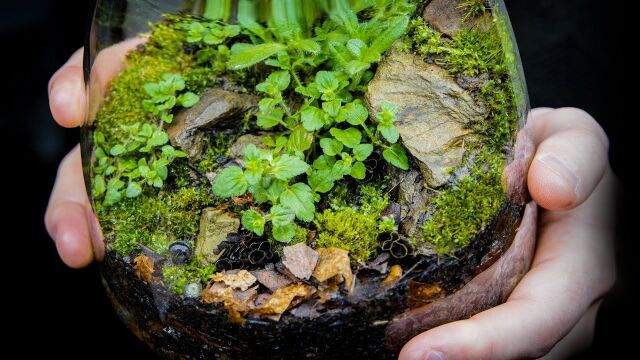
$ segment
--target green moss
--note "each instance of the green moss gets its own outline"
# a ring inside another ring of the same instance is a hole
[[[283,248],[286,246],[291,246],[300,243],[308,243],[308,238],[309,230],[301,226],[297,226],[295,235],[289,243],[284,243],[276,240],[272,238],[269,240],[271,244],[273,252],[281,257],[283,254]]]
[[[315,224],[319,234],[316,240],[317,247],[335,247],[349,251],[353,266],[362,263],[376,255],[379,244],[377,240],[378,235],[390,226],[388,221],[381,220],[380,215],[389,203],[389,199],[385,194],[385,188],[378,184],[361,185],[358,191],[359,206],[347,205],[349,194],[347,186],[338,187],[334,190],[332,208],[316,215]]]
[[[107,246],[124,256],[138,250],[138,242],[161,254],[166,252],[170,244],[177,241],[192,241],[198,230],[201,209],[212,202],[212,199],[206,190],[200,190],[192,188],[183,188],[174,193],[162,192],[158,194],[150,194],[146,193],[135,199],[127,199],[110,207],[98,206],[98,211],[105,237],[111,240]]]
[[[408,35],[405,41],[404,48],[413,51],[424,58],[429,59],[444,67],[453,75],[460,75],[477,76],[486,74],[489,78],[484,87],[474,94],[479,101],[487,106],[486,121],[480,124],[474,124],[472,129],[485,136],[490,146],[497,150],[509,142],[516,129],[518,101],[523,96],[518,96],[512,85],[512,79],[514,75],[515,57],[510,39],[509,30],[499,16],[495,16],[496,20],[487,31],[480,31],[474,28],[469,28],[450,38],[434,31],[420,18],[413,20]],[[505,48],[510,50],[505,52]]]
[[[437,209],[433,217],[423,224],[423,240],[431,243],[439,254],[452,254],[456,249],[466,246],[489,222],[501,205],[504,198],[504,190],[502,184],[502,170],[506,162],[500,153],[494,153],[485,149],[478,154],[470,175],[457,181],[453,187],[438,194],[433,203]]]
[[[230,139],[223,134],[219,133],[213,137],[207,138],[205,140],[206,151],[205,152],[202,160],[198,164],[198,169],[204,173],[210,173],[221,166],[218,161],[220,157],[228,157],[230,144],[235,139]]]
[[[487,5],[487,0],[464,0],[459,6],[459,8],[465,11],[465,15],[463,19],[465,21],[468,19],[480,16],[486,13],[489,8]]]
[[[215,264],[208,264],[197,258],[184,265],[165,265],[162,270],[164,284],[177,295],[183,295],[186,284],[197,282],[195,283],[205,284],[216,270]]]

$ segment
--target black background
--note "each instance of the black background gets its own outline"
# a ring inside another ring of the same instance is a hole
[[[67,269],[58,258],[53,244],[47,236],[42,220],[58,162],[78,140],[78,130],[64,130],[56,126],[49,113],[46,89],[48,79],[73,51],[82,46],[91,1],[3,0],[0,6],[1,71],[0,154],[0,197],[3,208],[0,217],[2,240],[0,251],[3,268],[0,279],[1,297],[11,302],[3,310],[18,321],[2,322],[3,328],[23,343],[31,341],[32,346],[16,348],[27,353],[44,351],[51,357],[64,356],[68,359],[134,356],[147,359],[152,356],[120,323],[104,295],[96,266],[80,271]],[[625,134],[638,117],[632,110],[639,105],[631,100],[634,90],[622,87],[633,75],[635,59],[625,53],[625,35],[632,24],[622,15],[630,10],[612,2],[585,0],[506,0],[520,48],[528,82],[532,106],[564,107],[573,106],[585,109],[598,119],[611,138],[611,159],[614,170],[625,184],[635,163],[626,161],[631,158]],[[636,325],[632,294],[637,278],[631,270],[637,246],[629,234],[632,213],[630,209],[631,196],[628,192],[621,197],[617,243],[620,270],[618,285],[607,298],[598,318],[595,343],[589,352],[578,357],[605,356],[612,359],[632,349],[634,332],[623,327]],[[18,341],[5,343],[5,347],[18,347]]]

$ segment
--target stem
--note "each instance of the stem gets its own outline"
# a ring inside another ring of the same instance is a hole
[[[299,78],[295,70],[296,65],[293,65],[290,71],[294,80],[299,87],[304,87]]]

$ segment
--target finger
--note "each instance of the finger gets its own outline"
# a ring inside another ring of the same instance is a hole
[[[75,147],[65,158],[61,163],[58,174],[45,216],[45,224],[48,232],[54,240],[60,256],[67,265],[74,268],[80,268],[86,266],[92,262],[94,258],[93,248],[90,237],[90,227],[87,214],[90,207],[86,193],[83,178],[79,147]]]
[[[534,114],[529,125],[535,140],[538,145],[536,154],[529,170],[528,181],[530,194],[536,202],[544,208],[551,210],[564,210],[573,208],[579,205],[587,199],[602,178],[607,165],[608,141],[603,131],[593,118],[583,111],[574,109],[560,109],[551,111]]]
[[[407,344],[400,355],[400,360],[449,359],[497,359],[534,358],[544,355],[576,325],[590,306],[612,286],[615,278],[610,239],[610,229],[599,224],[602,213],[610,211],[610,205],[603,200],[611,197],[611,176],[608,175],[590,198],[578,208],[544,220],[544,225],[540,234],[536,256],[531,269],[518,285],[506,303],[481,313],[469,319],[452,323],[435,328],[416,337]]]
[[[48,86],[50,107],[53,116],[57,123],[64,127],[71,128],[80,126],[83,123],[85,115],[85,105],[86,101],[83,77],[82,60],[83,62],[83,50],[81,49],[74,53],[71,57],[52,77]]]

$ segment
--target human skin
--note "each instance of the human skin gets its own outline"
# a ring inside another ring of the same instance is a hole
[[[536,148],[535,155],[528,171],[528,190],[534,201],[539,205],[538,238],[532,266],[505,303],[467,319],[436,327],[415,337],[405,345],[400,354],[400,360],[479,359],[561,358],[588,345],[592,339],[596,313],[601,299],[615,283],[615,263],[613,251],[613,233],[616,181],[608,162],[608,138],[596,121],[584,111],[571,108],[556,109],[541,108],[531,111],[526,127]],[[45,218],[47,230],[55,242],[61,258],[69,267],[82,268],[104,255],[104,245],[85,190],[79,149],[77,145],[61,162]],[[81,126],[85,118],[86,102],[82,71],[82,52],[78,51],[52,78],[49,85],[50,109],[57,123],[68,128]],[[118,47],[104,54],[102,61],[120,64],[125,47]],[[112,65],[99,75],[105,81],[118,71],[119,65]]]

